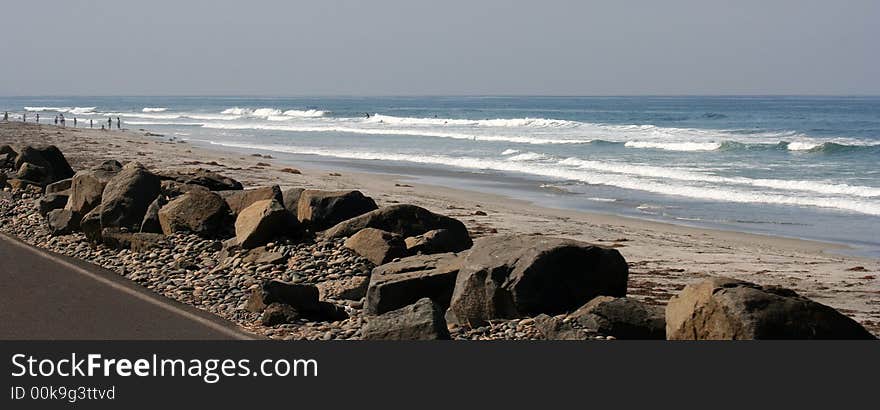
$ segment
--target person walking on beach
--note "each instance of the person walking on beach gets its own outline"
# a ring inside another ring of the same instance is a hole
[[[90,128],[93,128],[93,121],[92,119],[88,120],[90,121]]]
[[[5,111],[4,114],[3,120],[4,122],[8,122],[8,111]]]
[[[121,122],[120,117],[117,117],[117,129],[121,129]]]
[[[57,114],[54,118],[54,123],[57,127],[58,124],[58,120],[59,121],[58,115]]]
[[[34,122],[39,123],[40,121],[40,116],[38,112],[36,115],[36,121]]]
[[[26,113],[23,113],[22,116],[22,122],[26,122]]]
[[[108,117],[108,123],[107,127],[108,129],[112,129],[112,118],[110,117]]]
[[[62,113],[60,120],[61,121],[61,125],[62,127],[66,127],[66,123],[64,122],[66,122],[65,118]]]
[[[78,118],[74,117],[74,126],[76,129],[77,125],[77,119]]]

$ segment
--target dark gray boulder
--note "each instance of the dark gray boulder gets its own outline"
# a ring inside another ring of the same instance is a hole
[[[283,203],[283,199],[281,191],[277,185],[255,188],[242,190],[220,191],[216,192],[227,202],[231,211],[234,215],[238,215],[242,211],[257,201],[268,200],[276,200],[279,204]]]
[[[574,312],[568,315],[569,321],[577,323],[581,328],[590,329],[601,335],[612,336],[618,339],[665,339],[665,325],[664,308],[657,306],[651,306],[634,299],[605,296],[598,296]]]
[[[147,210],[152,202],[159,196],[160,178],[138,163],[133,162],[125,165],[122,170],[111,178],[106,184],[102,194],[102,199],[100,207],[100,217],[102,228],[115,227],[124,228],[134,232],[140,229]]]
[[[307,225],[314,231],[320,231],[328,228],[338,223],[377,209],[377,205],[372,198],[365,196],[359,191],[333,191],[305,190],[301,193],[298,203],[296,215],[300,222]]]
[[[88,170],[78,171],[72,178],[69,190],[69,199],[65,208],[73,212],[81,218],[101,203],[103,192],[108,181],[122,169],[121,165],[116,161],[107,161],[96,167]]]
[[[408,306],[369,318],[367,322],[362,329],[362,338],[366,340],[448,340],[450,336],[443,315],[443,308],[427,298],[423,298]]]
[[[299,312],[290,305],[279,303],[272,303],[264,309],[260,317],[261,324],[265,326],[273,326],[281,324],[286,324],[295,323],[300,316]]]
[[[27,162],[21,164],[15,176],[20,179],[37,182],[38,183],[44,185],[49,182],[50,176],[47,168]]]
[[[50,183],[72,177],[74,173],[66,159],[60,150],[54,145],[39,147],[27,146],[21,149],[16,158],[14,168],[19,170],[24,163],[28,163],[42,167],[46,170],[46,178],[45,183]]]
[[[485,324],[489,319],[504,319],[533,316],[543,313],[552,314],[563,313],[576,309],[598,295],[625,296],[628,274],[627,263],[617,250],[597,246],[573,240],[536,236],[505,235],[481,238],[474,245],[463,261],[463,265],[458,275],[447,318],[459,324],[477,326]]]
[[[164,180],[171,180],[183,184],[200,185],[212,191],[241,190],[243,187],[241,183],[233,179],[203,168],[183,168],[185,169],[163,170],[156,173]]]
[[[72,178],[68,178],[50,184],[46,186],[45,191],[46,194],[61,193],[65,193],[67,196],[67,191],[71,188]]]
[[[63,235],[72,233],[74,231],[79,229],[79,222],[72,211],[61,209],[56,209],[47,213],[46,218],[47,223],[50,234],[55,235]]]
[[[718,277],[688,285],[677,295],[671,298],[666,309],[666,337],[671,340],[814,339],[877,339],[857,322],[832,308],[799,295],[792,290],[773,286],[763,286],[734,279]]]
[[[415,205],[402,204],[381,208],[340,223],[325,231],[323,235],[328,238],[335,238],[348,237],[365,228],[374,228],[398,234],[406,238],[420,235],[432,230],[443,229],[448,230],[457,246],[452,247],[455,252],[465,250],[471,247],[472,242],[467,229],[461,221],[442,215],[437,214]]]
[[[408,253],[413,254],[430,254],[462,251],[467,242],[450,230],[446,229],[435,229],[420,235],[406,238],[405,243]]]
[[[449,306],[457,275],[461,267],[462,258],[458,254],[449,253],[443,254],[414,256],[376,267],[372,272],[367,290],[364,308],[368,314],[379,314],[400,308],[413,303],[422,298],[428,298],[444,308]]]
[[[297,211],[299,200],[304,189],[302,188],[289,188],[282,191],[282,202],[285,208],[295,217],[297,217]]]
[[[239,213],[234,225],[238,245],[244,249],[248,249],[264,245],[287,231],[291,224],[291,215],[276,199],[265,199],[253,203]]]
[[[376,265],[384,264],[407,255],[407,250],[403,238],[399,235],[373,228],[365,228],[349,238],[344,242],[344,246],[365,258]]]
[[[144,215],[144,217],[140,227],[140,232],[149,233],[157,233],[161,234],[163,231],[159,219],[159,210],[168,202],[163,195],[159,195],[148,207]]]
[[[218,194],[208,191],[200,191],[196,190],[184,194],[172,200],[158,211],[159,220],[163,233],[167,235],[177,232],[188,232],[207,237],[227,236],[232,226],[231,215],[227,204]]]
[[[46,194],[34,202],[40,215],[46,216],[50,211],[64,208],[68,200],[68,196],[63,194]]]
[[[279,280],[269,280],[263,284],[260,288],[253,290],[248,300],[245,305],[246,310],[256,313],[260,313],[268,306],[274,303],[279,303],[289,305],[298,311],[303,312],[313,312],[319,310],[319,293],[317,288],[313,285],[284,282]]]

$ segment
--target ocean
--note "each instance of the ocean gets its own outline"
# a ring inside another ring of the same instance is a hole
[[[221,146],[234,150],[270,152],[280,160],[324,164],[356,170],[396,172],[431,183],[503,194],[547,206],[583,210],[689,225],[850,244],[856,254],[880,256],[880,97],[486,97],[326,97],[298,98],[204,97],[0,97],[0,110],[10,112],[14,119],[27,112],[30,122],[38,112],[43,123],[51,123],[54,116],[63,112],[70,127],[75,116],[81,127],[92,118],[97,126],[108,117],[121,117],[123,127],[146,130],[198,144]]]

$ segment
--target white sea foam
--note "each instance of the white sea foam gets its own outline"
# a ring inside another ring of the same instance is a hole
[[[718,142],[660,142],[638,141],[627,141],[624,145],[631,148],[649,148],[674,151],[711,151],[719,149],[722,144]]]
[[[84,114],[93,114],[97,107],[31,107],[24,107],[25,110],[31,112],[54,112],[75,114],[79,115]]]
[[[292,109],[294,110],[287,110],[283,112],[283,116],[291,117],[308,118],[322,117],[327,113],[324,111],[312,109],[304,110],[298,110]]]
[[[520,153],[522,154],[513,155],[507,158],[508,161],[533,161],[540,160],[548,158],[546,155],[538,153],[532,152]]]
[[[440,165],[472,169],[516,172],[548,177],[650,192],[659,194],[680,196],[697,199],[742,203],[761,203],[783,205],[829,208],[872,215],[880,215],[880,202],[840,197],[823,197],[786,194],[738,189],[733,187],[723,187],[683,184],[674,184],[622,174],[598,173],[588,169],[549,166],[540,163],[516,162],[468,157],[455,157],[443,155],[418,155],[407,153],[389,153],[362,151],[353,151],[318,148],[208,141],[213,144],[242,148],[268,150],[291,153],[329,156],[352,159],[398,161]]]
[[[259,118],[263,118],[276,121],[287,120],[294,118],[315,118],[324,116],[326,113],[323,111],[313,109],[305,110],[299,110],[293,109],[284,111],[274,108],[256,108],[256,109],[236,107],[232,107],[224,110],[220,113],[225,115],[244,116]]]
[[[142,112],[147,113],[159,112],[163,112],[167,111],[168,108],[162,107],[146,107],[142,109]]]
[[[498,127],[534,127],[538,128],[557,127],[575,127],[582,123],[573,121],[538,118],[491,119],[478,120],[466,119],[432,118],[400,117],[380,114],[376,113],[364,122],[398,125],[435,126],[467,126]]]
[[[513,149],[506,149],[500,154],[503,156],[512,155],[520,152],[519,150]]]
[[[799,141],[794,141],[796,142],[791,142],[787,144],[787,149],[791,151],[809,151],[821,146],[822,144],[821,142]]]

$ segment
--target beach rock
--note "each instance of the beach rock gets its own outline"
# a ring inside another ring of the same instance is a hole
[[[458,273],[461,268],[462,257],[453,253],[446,254],[422,255],[409,257],[374,268],[371,275],[364,305],[366,312],[370,314],[379,314],[394,310],[413,303],[422,298],[428,298],[432,300],[444,309],[449,306]]]
[[[344,243],[345,247],[354,251],[376,265],[381,265],[389,262],[397,258],[403,257],[407,255],[406,246],[401,236],[392,233],[372,228],[365,228],[349,238]]]
[[[231,217],[227,203],[218,195],[214,192],[193,190],[174,199],[160,209],[158,213],[160,225],[164,234],[169,235],[175,232],[188,232],[197,234],[204,237],[214,237],[226,234],[229,229]]]
[[[665,339],[665,321],[663,308],[656,306],[650,306],[631,298],[603,296],[598,296],[574,312],[568,315],[569,320],[575,322],[582,328],[590,329],[600,334],[613,336],[618,339]]]
[[[46,194],[61,193],[65,193],[67,196],[67,191],[71,188],[72,178],[68,178],[50,184],[46,186],[45,191]]]
[[[27,163],[42,167],[46,170],[46,183],[50,183],[72,177],[74,172],[60,150],[53,145],[42,147],[27,146],[21,149],[16,158],[14,165],[15,169],[20,169],[22,164]]]
[[[21,164],[16,174],[17,178],[25,180],[32,181],[42,184],[45,184],[49,178],[48,170],[44,167],[25,162]]]
[[[149,233],[163,233],[160,221],[159,220],[159,210],[168,202],[163,195],[159,195],[148,207],[145,212],[143,220],[140,227],[140,232]]]
[[[69,190],[69,200],[65,207],[67,209],[82,217],[101,203],[104,188],[111,178],[121,171],[121,165],[116,161],[107,161],[96,167],[88,170],[78,171],[72,178]]]
[[[138,232],[131,235],[129,239],[130,241],[130,249],[134,252],[144,252],[152,249],[161,247],[161,246],[165,240],[165,236],[161,234],[155,233]]]
[[[61,194],[46,194],[35,201],[36,207],[40,215],[45,216],[52,210],[64,208],[68,200],[68,196]]]
[[[124,231],[117,227],[109,227],[101,229],[101,236],[100,234],[101,242],[106,246],[116,249],[130,249],[131,247],[132,233]]]
[[[297,211],[299,200],[304,189],[302,188],[291,188],[285,189],[282,193],[282,202],[285,208],[295,217],[297,217]]]
[[[247,249],[263,245],[285,232],[290,223],[290,215],[284,207],[275,199],[268,199],[255,202],[240,212],[235,221],[235,233],[240,247]]]
[[[666,337],[671,340],[813,339],[876,339],[866,329],[852,319],[827,306],[808,299],[789,289],[772,286],[764,286],[728,278],[718,277],[688,285],[677,295],[671,298],[666,309]]]
[[[420,235],[432,230],[443,229],[448,230],[453,239],[449,241],[457,245],[452,247],[456,252],[471,248],[472,242],[467,230],[462,222],[446,216],[437,214],[415,205],[402,204],[381,208],[340,223],[325,231],[323,235],[328,238],[335,238],[348,237],[365,228],[374,228],[398,234],[404,237],[411,237]]]
[[[534,318],[535,327],[545,340],[590,340],[599,335],[592,329],[585,329],[578,327],[577,323],[573,323],[562,316],[550,316],[542,313]]]
[[[319,291],[319,298],[324,299],[359,300],[365,297],[370,278],[369,276],[352,276],[334,280],[329,280],[320,282],[315,285]]]
[[[12,155],[14,158],[18,155],[14,148],[11,145],[7,144],[3,144],[1,145],[0,146],[0,155]]]
[[[8,179],[8,177],[5,172],[0,172],[0,189],[2,189],[6,187]]]
[[[364,196],[360,191],[334,191],[304,190],[300,195],[296,214],[299,221],[310,226],[315,231],[320,231],[328,228],[338,223],[358,216],[378,208],[372,198]]]
[[[203,191],[207,192],[211,190],[203,186],[191,184],[186,184],[170,180],[162,180],[160,184],[160,195],[169,198],[174,198],[191,191]]]
[[[286,258],[282,252],[275,252],[267,250],[265,246],[261,246],[248,250],[242,257],[242,262],[246,263],[250,262],[259,265],[264,265],[268,264],[273,265],[282,264],[286,262],[287,256]]]
[[[406,238],[405,243],[408,254],[430,254],[452,252],[459,252],[463,250],[463,244],[461,238],[457,238],[453,232],[447,229],[435,229],[420,235]]]
[[[183,168],[185,169],[166,170],[158,172],[161,178],[178,182],[182,184],[190,184],[202,186],[212,191],[240,190],[244,189],[241,183],[233,179],[212,171],[201,168]]]
[[[63,235],[71,233],[74,231],[79,229],[79,222],[72,211],[61,209],[56,209],[47,213],[46,220],[51,235]]]
[[[451,339],[443,316],[443,308],[439,306],[430,299],[424,297],[411,305],[370,318],[362,329],[362,337],[366,340],[445,340]]]
[[[96,243],[101,241],[101,231],[102,229],[100,221],[100,213],[98,207],[88,212],[80,219],[79,226],[81,230],[85,235],[88,240]]]
[[[35,193],[42,193],[42,184],[38,182],[34,181],[26,180],[18,178],[12,178],[5,181],[12,191],[29,191]]]
[[[264,309],[260,317],[260,321],[263,326],[273,326],[281,324],[295,323],[300,316],[298,312],[290,305],[278,303],[272,303]]]
[[[281,189],[276,185],[271,186],[243,190],[221,191],[216,192],[227,202],[232,213],[236,215],[255,202],[265,200],[276,200],[279,204],[283,203],[283,199]]]
[[[100,218],[102,227],[119,227],[134,231],[138,231],[141,227],[146,212],[152,202],[159,196],[160,184],[160,178],[135,161],[125,165],[122,170],[108,181],[103,191],[100,209]]]
[[[251,312],[258,313],[262,312],[268,305],[275,303],[286,304],[301,312],[308,311],[314,312],[319,310],[319,294],[317,288],[313,285],[284,282],[279,280],[268,280],[261,287],[253,290],[245,305],[245,309]]]
[[[571,311],[599,295],[625,296],[628,274],[627,263],[617,250],[600,247],[578,241],[538,236],[505,235],[480,238],[475,244],[464,260],[455,285],[447,319],[461,325],[481,326],[491,319],[514,318],[537,315],[542,313],[553,314]]]

